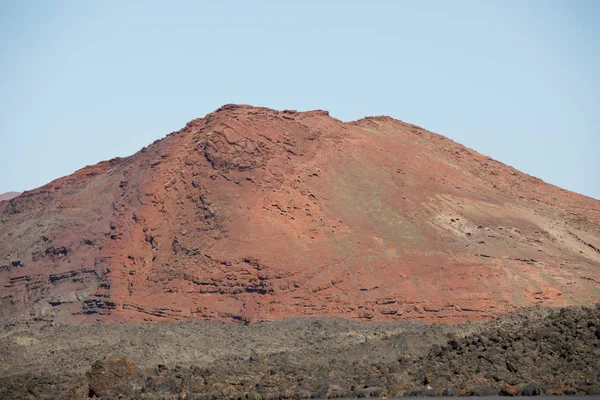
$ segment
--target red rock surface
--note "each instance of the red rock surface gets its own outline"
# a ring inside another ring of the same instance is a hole
[[[53,320],[69,324],[126,321],[197,319],[258,321],[295,316],[336,316],[374,320],[417,320],[449,322],[484,319],[535,304],[554,306],[595,303],[600,300],[600,201],[554,187],[427,130],[387,117],[370,117],[344,124],[324,111],[294,112],[229,104],[127,158],[104,161],[0,204],[0,318],[5,321]]]

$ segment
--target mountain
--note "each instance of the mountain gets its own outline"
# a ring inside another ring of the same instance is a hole
[[[9,200],[19,195],[21,193],[19,192],[8,192],[0,194],[0,201]]]
[[[588,304],[600,301],[600,201],[552,186],[425,129],[387,117],[369,117],[344,124],[324,111],[279,111],[242,105],[226,105],[126,158],[117,158],[91,166],[0,204],[0,320],[7,322],[55,321],[66,324],[132,321],[171,321],[190,318],[229,321],[275,320],[291,316],[338,316],[366,320],[421,320],[431,322],[455,322],[486,319],[531,305],[558,306]]]

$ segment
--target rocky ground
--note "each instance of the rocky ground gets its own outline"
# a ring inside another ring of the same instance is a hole
[[[49,326],[33,331],[7,326],[2,330],[0,344],[0,398],[145,398],[149,399],[162,398],[303,398],[458,395],[600,394],[600,304],[593,308],[578,307],[557,309],[535,307],[488,322],[452,325],[409,323],[363,323],[339,319],[290,319],[271,323],[235,324],[194,321],[178,323],[108,324],[81,327]]]

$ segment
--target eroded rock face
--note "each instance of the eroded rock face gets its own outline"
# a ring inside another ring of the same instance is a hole
[[[289,316],[340,316],[364,320],[415,320],[446,322],[480,320],[535,304],[554,306],[594,303],[600,296],[600,202],[554,187],[419,127],[386,117],[371,117],[345,124],[322,111],[279,111],[247,106],[227,105],[127,158],[110,160],[94,165],[0,204],[0,319],[5,322],[55,321],[68,324],[120,321],[171,321],[189,318],[229,321],[273,320]]]

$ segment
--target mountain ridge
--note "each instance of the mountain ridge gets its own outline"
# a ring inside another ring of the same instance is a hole
[[[84,323],[153,320],[168,321],[190,318],[232,321],[272,320],[292,316],[339,316],[371,320],[416,320],[452,322],[486,319],[530,305],[590,304],[600,299],[600,202],[546,183],[420,127],[383,116],[342,123],[322,110],[303,112],[227,104],[128,157],[111,159],[82,169],[0,205],[0,278],[5,287],[0,314],[2,320]]]
[[[11,199],[21,194],[21,192],[6,192],[0,194],[0,201],[6,201]]]

